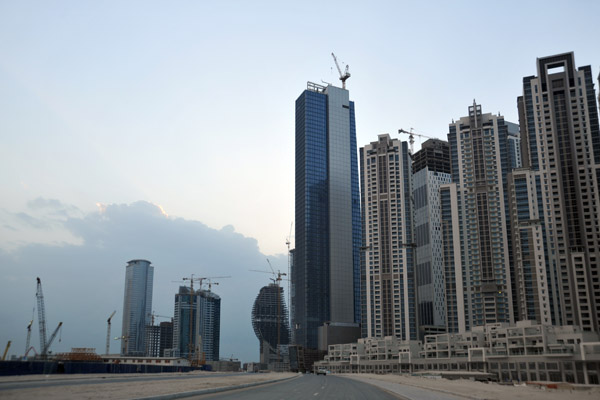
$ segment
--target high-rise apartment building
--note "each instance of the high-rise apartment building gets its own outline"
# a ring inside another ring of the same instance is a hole
[[[519,318],[535,319],[539,322],[566,325],[577,325],[586,330],[599,331],[600,311],[600,217],[598,211],[600,207],[600,134],[595,89],[590,65],[576,68],[572,52],[537,59],[537,75],[523,78],[523,96],[518,99],[521,127],[524,170],[515,171],[512,178],[512,186],[514,209],[512,214],[518,228],[514,232],[520,239],[514,242],[521,247],[515,250],[518,283],[520,295]]]
[[[394,336],[403,340],[417,339],[416,285],[415,278],[415,247],[413,230],[412,181],[411,159],[407,143],[391,138],[388,134],[378,135],[378,141],[372,142],[360,149],[361,195],[363,247],[362,273],[363,281],[363,309],[362,322],[363,336],[370,337]]]
[[[199,330],[200,337],[202,344],[202,350],[205,356],[206,361],[219,361],[220,347],[220,326],[221,304],[221,298],[215,293],[209,290],[199,290],[199,319],[200,323]]]
[[[318,329],[326,323],[341,327],[356,328],[360,315],[360,202],[354,108],[354,103],[349,100],[349,92],[345,89],[308,83],[307,88],[296,101],[295,239],[293,286],[293,336],[296,344],[309,348],[318,348]],[[332,343],[336,340],[328,335]]]
[[[129,261],[126,268],[122,328],[121,355],[143,356],[146,354],[145,331],[146,326],[150,324],[151,318],[153,283],[153,272],[154,268],[150,261],[138,259]]]
[[[173,349],[171,353],[175,356],[196,360],[219,361],[220,329],[220,297],[211,291],[205,290],[197,290],[192,293],[190,288],[181,286],[175,297],[175,302],[173,328]]]
[[[420,340],[427,334],[433,334],[445,331],[446,327],[446,302],[440,210],[440,185],[451,183],[450,150],[448,142],[436,139],[429,139],[422,144],[421,150],[413,155],[413,165],[414,230],[416,249],[416,267],[417,303]]]
[[[510,169],[510,157],[507,148],[508,127],[502,116],[482,113],[481,106],[473,102],[468,116],[450,124],[448,138],[450,146],[452,183],[441,186],[441,200],[442,236],[444,243],[444,265],[446,285],[447,323],[449,332],[469,330],[475,326],[498,322],[514,322],[510,261],[509,221],[507,208],[506,177]]]
[[[509,153],[510,161],[510,167],[513,169],[522,167],[521,145],[520,130],[519,125],[511,122],[505,121],[507,128],[507,138],[508,142],[507,144]]]

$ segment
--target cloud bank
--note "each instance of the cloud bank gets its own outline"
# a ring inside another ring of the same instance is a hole
[[[222,297],[220,356],[225,357],[235,356],[243,361],[257,361],[259,357],[258,342],[252,330],[250,319],[252,304],[261,287],[269,283],[269,275],[248,271],[252,269],[269,270],[266,256],[260,253],[257,241],[235,232],[231,225],[217,231],[200,222],[168,216],[160,206],[142,201],[127,205],[121,204],[101,205],[96,212],[85,214],[73,207],[57,201],[38,198],[28,204],[30,210],[39,212],[34,216],[22,212],[12,219],[13,224],[19,223],[41,230],[58,224],[79,242],[25,244],[10,250],[0,250],[0,341],[3,347],[8,339],[13,341],[9,354],[21,355],[25,352],[26,329],[36,302],[36,276],[42,279],[46,307],[47,329],[51,333],[60,321],[64,322],[60,342],[56,339],[51,348],[55,352],[69,351],[71,347],[95,347],[99,355],[105,352],[106,320],[113,310],[118,310],[112,322],[112,337],[120,336],[126,261],[139,258],[150,260],[154,266],[153,310],[160,315],[173,316],[174,298],[182,278],[193,274],[197,277],[232,276],[221,280],[212,290]],[[287,259],[285,255],[268,256],[273,266],[287,272]],[[31,343],[38,350],[39,344],[37,316],[36,311]],[[111,353],[118,352],[119,344],[111,339]],[[256,224],[265,224],[262,220],[257,219]]]

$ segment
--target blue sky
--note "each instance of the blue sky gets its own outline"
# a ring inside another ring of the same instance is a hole
[[[165,220],[198,223],[217,236],[224,226],[255,243],[250,269],[261,256],[286,253],[285,240],[294,216],[294,102],[309,81],[339,83],[331,55],[332,50],[353,75],[346,84],[355,103],[359,147],[377,138],[377,134],[412,128],[426,135],[444,138],[450,121],[464,116],[475,98],[486,112],[501,113],[509,120],[517,122],[516,97],[521,94],[522,77],[536,74],[535,58],[574,50],[577,66],[591,65],[595,77],[599,73],[600,3],[596,1],[410,2],[334,2],[156,1],[0,1],[0,243],[3,277],[17,267],[30,272],[16,278],[28,299],[34,294],[35,275],[45,273],[44,282],[54,279],[50,272],[56,267],[57,288],[79,283],[58,267],[65,254],[85,259],[94,248],[87,237],[67,223],[73,218],[93,230],[94,218],[112,204],[132,213],[140,203],[163,208]],[[143,248],[154,255],[123,252],[105,246],[103,251],[121,255],[107,260],[120,296],[125,262],[132,258],[167,259],[174,273],[163,276],[165,283],[196,272],[193,267],[169,253],[173,248],[156,244]],[[0,318],[29,322],[28,314],[0,307]],[[24,329],[10,330],[1,324],[0,344],[24,335]],[[221,351],[257,360],[259,348],[249,351],[234,346]],[[251,303],[262,282],[257,276],[246,300]],[[45,255],[44,269],[33,263],[33,252]],[[66,215],[53,215],[44,204],[51,202]],[[210,275],[220,275],[217,262],[205,267]],[[155,289],[165,284],[170,293],[176,290],[155,278]],[[159,314],[171,311],[171,300],[166,304]],[[246,265],[238,267],[238,276],[245,276]],[[6,292],[7,280],[1,280],[0,292]],[[102,337],[89,345],[102,348]],[[175,223],[173,235],[182,238]],[[189,253],[202,257],[192,247]]]

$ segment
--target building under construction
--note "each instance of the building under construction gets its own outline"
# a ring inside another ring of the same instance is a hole
[[[273,283],[260,289],[253,306],[252,313],[252,326],[260,344],[260,363],[267,365],[269,369],[282,369],[284,364],[289,364],[289,360],[287,356],[287,348],[289,340],[288,311],[284,299],[283,288],[277,284]]]

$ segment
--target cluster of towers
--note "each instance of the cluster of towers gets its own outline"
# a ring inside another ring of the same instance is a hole
[[[189,286],[180,286],[174,302],[174,315],[169,322],[162,322],[158,325],[153,324],[155,317],[162,317],[152,313],[152,297],[154,268],[148,260],[129,260],[126,270],[121,346],[121,355],[127,356],[170,357],[178,357],[187,358],[196,363],[219,360],[220,323],[220,297],[209,289],[194,290],[193,281],[205,278],[186,278],[193,283]]]
[[[600,133],[596,95],[590,66],[576,68],[572,52],[537,59],[537,75],[523,78],[523,95],[518,97],[519,124],[508,122],[500,115],[485,113],[475,100],[464,117],[450,123],[446,141],[429,139],[415,155],[407,143],[385,135],[357,150],[354,105],[345,89],[311,83],[296,101],[296,242],[292,253],[291,294],[291,342],[302,347],[326,350],[329,344],[350,342],[349,338],[393,336],[405,340],[421,339],[425,334],[468,331],[474,327],[492,323],[531,320],[544,324],[576,325],[587,331],[600,330]]]

